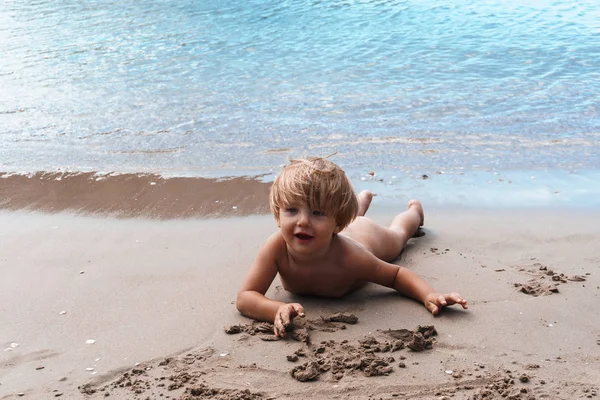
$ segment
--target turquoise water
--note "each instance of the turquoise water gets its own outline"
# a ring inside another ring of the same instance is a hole
[[[217,176],[270,173],[291,156],[339,154],[333,159],[350,171],[358,185],[369,184],[368,172],[375,170],[392,197],[397,190],[392,183],[406,175],[418,181],[423,173],[431,177],[427,182],[439,181],[441,176],[453,176],[454,185],[485,187],[497,174],[548,177],[544,184],[552,194],[564,175],[572,189],[599,193],[600,146],[600,3],[593,1],[377,1],[259,0],[239,2],[227,0],[204,2],[175,0],[117,1],[52,0],[28,2],[0,0],[0,171],[81,170],[158,172],[170,175]]]

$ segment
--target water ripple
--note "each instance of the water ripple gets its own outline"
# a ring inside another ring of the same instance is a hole
[[[376,153],[383,142],[390,157],[401,157],[402,163],[445,163],[448,167],[468,163],[472,154],[486,154],[494,165],[511,169],[514,165],[551,166],[552,162],[599,168],[600,154],[589,149],[588,137],[600,131],[600,121],[596,97],[600,90],[600,5],[591,1],[576,2],[540,0],[534,2],[498,1],[269,0],[194,2],[190,0],[108,1],[47,0],[32,2],[0,1],[0,141],[0,164],[45,168],[62,158],[71,166],[88,165],[90,159],[101,168],[108,165],[135,168],[203,169],[242,158],[252,168],[248,151],[257,152],[256,165],[278,165],[284,153],[267,151],[287,147],[293,154],[319,148]],[[406,143],[421,137],[437,138],[412,157],[406,157]],[[535,145],[536,155],[526,151],[534,143],[550,143],[567,139],[568,145]],[[461,157],[438,158],[424,155],[453,153],[459,147]],[[349,166],[364,163],[359,155]]]

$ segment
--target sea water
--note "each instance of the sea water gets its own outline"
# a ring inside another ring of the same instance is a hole
[[[596,1],[536,0],[252,0],[246,1],[136,0],[0,0],[0,171],[31,172],[41,170],[154,172],[166,175],[215,177],[264,174],[269,180],[290,156],[337,154],[331,158],[346,169],[358,188],[369,188],[391,198],[422,195],[437,201],[542,204],[556,202],[600,204],[600,3]]]

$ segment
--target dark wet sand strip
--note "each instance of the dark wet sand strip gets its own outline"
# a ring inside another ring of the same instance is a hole
[[[28,210],[54,213],[68,211],[84,214],[108,215],[120,218],[143,218],[170,219],[195,217],[238,216],[268,213],[268,190],[271,183],[265,183],[250,177],[239,177],[227,179],[185,178],[187,177],[167,178],[152,174],[99,175],[95,173],[38,172],[32,175],[15,175],[0,173],[0,209],[15,210]]]

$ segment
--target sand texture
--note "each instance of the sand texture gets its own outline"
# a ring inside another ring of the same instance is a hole
[[[600,390],[600,320],[597,309],[600,298],[600,213],[559,210],[509,211],[435,210],[428,213],[423,237],[412,239],[397,263],[415,270],[440,291],[458,291],[469,300],[469,311],[450,307],[434,317],[422,306],[383,287],[370,285],[340,300],[294,296],[286,292],[276,278],[267,295],[279,300],[299,302],[306,308],[306,318],[296,320],[284,340],[274,337],[271,324],[253,322],[239,315],[234,306],[236,292],[261,243],[276,228],[271,216],[256,216],[198,220],[130,219],[7,211],[0,211],[0,399],[258,399],[574,399],[597,398]],[[379,222],[389,221],[395,214],[387,211],[371,214]]]

